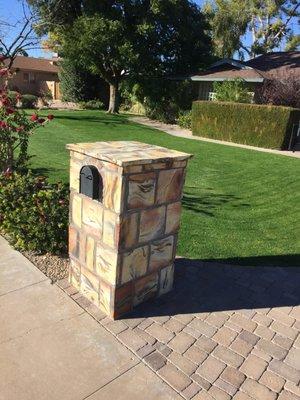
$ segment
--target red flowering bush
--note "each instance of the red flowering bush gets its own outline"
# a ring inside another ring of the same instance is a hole
[[[29,138],[36,128],[42,125],[46,122],[46,119],[40,117],[36,114],[30,117],[27,116],[24,111],[16,108],[14,101],[9,94],[7,87],[3,87],[0,91],[0,172],[10,171],[23,169],[26,165],[29,158],[28,153],[28,144]],[[8,78],[10,73],[6,68],[1,68],[0,64],[0,76]],[[16,95],[17,100],[21,100],[21,94]],[[53,116],[49,115],[47,120],[52,120]]]

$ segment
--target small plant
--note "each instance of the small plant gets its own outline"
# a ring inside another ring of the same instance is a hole
[[[99,100],[95,99],[94,100],[84,101],[79,102],[79,104],[80,108],[85,109],[95,110],[99,110],[104,108],[104,103]]]
[[[0,174],[0,229],[9,235],[14,245],[21,250],[29,250],[44,253],[44,252],[57,253],[66,252],[68,216],[68,188],[64,185],[60,183],[53,185],[48,184],[44,177],[34,177],[30,172],[25,175],[10,172],[8,173]]]
[[[227,80],[223,82],[214,82],[213,87],[215,94],[215,99],[218,101],[230,102],[247,103],[251,103],[253,95],[249,93],[247,88],[243,79],[238,78],[233,80]]]
[[[36,108],[38,100],[38,97],[34,95],[30,94],[23,94],[21,102],[23,110],[24,109],[32,109]]]
[[[192,111],[190,110],[188,111],[181,111],[177,119],[177,124],[182,128],[187,129],[191,129],[192,119]]]

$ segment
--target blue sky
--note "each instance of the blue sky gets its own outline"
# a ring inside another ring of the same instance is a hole
[[[0,0],[0,20],[11,22],[15,22],[19,18],[22,16],[22,12],[21,3],[19,0]],[[51,57],[51,53],[40,50],[31,50],[29,54],[36,57],[40,56],[43,57]],[[293,27],[296,33],[300,33],[300,29],[299,25],[297,21],[293,21]],[[13,38],[16,32],[12,29],[6,34]],[[203,4],[204,0],[195,0],[198,5]],[[248,36],[246,35],[245,39],[247,40]]]

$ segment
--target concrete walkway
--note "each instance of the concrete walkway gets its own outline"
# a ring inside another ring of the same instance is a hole
[[[128,349],[123,345],[56,285],[51,285],[50,281],[25,258],[19,253],[13,250],[1,236],[0,239],[0,381],[0,400],[105,400],[140,399],[179,400],[180,396],[145,365]]]
[[[223,145],[242,148],[268,153],[287,156],[296,158],[300,158],[300,151],[294,151],[296,152],[289,151],[285,151],[269,149],[240,144],[218,140],[211,139],[204,137],[193,136],[191,130],[181,128],[177,125],[166,124],[156,121],[150,119],[146,117],[130,117],[129,119],[134,122],[156,129],[160,130],[169,134],[173,136],[180,137],[188,139],[204,141]]]
[[[208,263],[197,260],[177,259],[175,269],[175,286],[172,292],[154,301],[143,304],[131,315],[119,321],[112,321],[82,296],[65,279],[54,285],[22,255],[11,248],[4,239],[0,237],[0,400],[228,400],[300,400],[300,268],[258,267],[242,267]]]

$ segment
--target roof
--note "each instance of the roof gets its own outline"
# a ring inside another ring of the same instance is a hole
[[[17,56],[14,60],[12,67],[12,68],[17,69],[31,70],[36,71],[40,71],[54,73],[58,73],[59,69],[58,67],[52,59],[38,58],[21,56]],[[7,60],[3,63],[8,64],[8,60]]]
[[[300,51],[292,51],[290,52],[276,52],[265,54],[245,62],[232,59],[223,59],[214,64],[207,70],[191,77],[191,80],[198,81],[221,81],[229,79],[241,78],[248,82],[261,82],[265,79],[284,79],[292,76],[300,78]]]
[[[125,166],[133,164],[147,164],[155,162],[165,162],[171,160],[185,160],[191,157],[192,155],[158,146],[146,144],[145,143],[130,141],[112,141],[108,142],[99,142],[87,143],[67,144],[67,149],[84,154],[88,156],[96,158],[100,160],[107,161],[121,166]]]
[[[247,66],[258,69],[266,74],[270,77],[286,78],[294,74],[300,78],[300,51],[291,51],[289,52],[277,52],[265,54],[250,60],[246,62]]]
[[[260,72],[253,69],[244,69],[240,70],[236,69],[231,69],[227,70],[221,71],[220,70],[215,72],[211,71],[207,71],[201,74],[197,75],[191,77],[191,80],[200,81],[222,81],[230,79],[241,78],[248,82],[263,82],[264,76]]]

